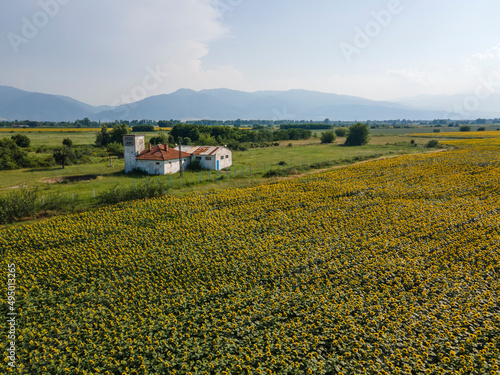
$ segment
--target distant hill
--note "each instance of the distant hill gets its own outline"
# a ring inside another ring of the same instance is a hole
[[[487,95],[488,91],[484,89],[479,96],[462,94],[448,95],[419,95],[414,97],[399,99],[394,102],[409,107],[420,110],[424,109],[429,110],[438,110],[442,111],[441,118],[461,119],[465,117],[466,119],[487,118],[495,118],[500,117],[500,94],[495,94]]]
[[[150,97],[133,104],[121,106],[109,111],[102,112],[94,116],[94,120],[110,121],[118,118],[130,120],[137,119],[149,119],[156,120],[173,118],[182,120],[199,119],[208,119],[229,120],[234,119],[303,120],[323,121],[326,117],[332,120],[360,120],[415,119],[430,120],[440,117],[442,111],[430,110],[419,110],[397,103],[374,101],[352,96],[331,94],[302,90],[278,91],[260,91],[251,93],[225,89],[217,89],[196,91],[183,89],[170,94],[161,95]]]
[[[110,108],[109,106],[97,107],[83,103],[68,97],[26,91],[6,86],[0,86],[0,117],[9,120],[57,121],[72,121],[89,117],[97,113]]]
[[[440,118],[464,118],[464,113],[453,113],[454,105],[461,105],[468,96],[463,95],[447,96],[421,96],[393,101],[375,101],[353,96],[323,93],[304,90],[247,92],[225,89],[215,89],[196,91],[188,89],[180,89],[173,93],[149,97],[138,102],[117,107],[103,106],[92,106],[68,97],[26,91],[6,86],[0,86],[0,119],[15,120],[58,121],[72,121],[87,117],[95,121],[136,120],[146,119],[157,120],[173,119],[186,120],[203,119],[226,120],[247,119],[286,120],[308,120],[321,121],[327,118],[334,120],[389,120],[396,119],[429,120]],[[466,113],[465,119],[474,119],[478,117],[500,117],[500,95],[492,95],[487,101],[481,102],[481,107],[476,111]]]

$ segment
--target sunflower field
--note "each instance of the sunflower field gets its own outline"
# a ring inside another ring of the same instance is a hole
[[[441,374],[500,374],[500,139],[449,141],[454,150],[418,155],[409,155],[356,165],[326,173],[249,188],[202,192],[183,197],[165,197],[105,207],[93,212],[77,214],[0,230],[0,248],[4,275],[12,263],[16,265],[16,367],[9,366],[7,333],[0,343],[5,358],[0,363],[1,374]],[[8,316],[6,277],[1,314]],[[6,317],[0,323],[4,333],[9,329]]]

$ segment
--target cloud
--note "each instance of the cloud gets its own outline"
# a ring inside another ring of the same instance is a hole
[[[483,52],[474,54],[469,58],[466,61],[463,68],[463,72],[477,75],[486,74],[493,70],[497,70],[500,66],[500,42],[498,45],[494,46]]]
[[[425,72],[415,68],[405,68],[403,69],[390,69],[386,72],[390,75],[403,78],[408,81],[416,83],[422,86],[431,86],[435,83],[433,78]]]
[[[76,98],[94,104],[111,103],[141,83],[151,68],[169,72],[169,78],[164,79],[152,90],[148,90],[148,96],[172,91],[182,87],[193,87],[204,88],[242,80],[241,74],[232,66],[220,66],[207,70],[203,69],[201,59],[209,53],[209,44],[230,34],[222,22],[223,11],[220,6],[220,0],[126,0],[106,2],[95,0],[78,1],[69,0],[38,34],[25,45],[21,46],[19,53],[7,50],[0,75],[0,83],[17,86],[26,81],[25,89],[35,90],[73,96],[76,91],[82,94]],[[41,8],[34,2],[27,6],[22,2],[11,2],[8,6],[18,21],[9,23],[8,30],[0,29],[5,34],[9,31],[21,32],[22,16],[31,19]]]

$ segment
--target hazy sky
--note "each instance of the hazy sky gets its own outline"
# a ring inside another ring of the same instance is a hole
[[[485,80],[500,86],[500,81],[491,82],[491,78],[500,72],[500,2],[495,0],[252,0],[3,0],[0,4],[0,84],[33,91],[64,95],[92,104],[122,104],[149,96],[172,92],[180,88],[202,89],[223,87],[247,91],[302,89],[359,96],[377,100],[385,100],[425,94],[473,93],[479,83]]]

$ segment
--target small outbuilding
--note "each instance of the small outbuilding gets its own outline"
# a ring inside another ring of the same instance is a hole
[[[191,155],[191,162],[196,161],[200,163],[203,168],[207,169],[216,170],[220,170],[228,168],[232,165],[232,152],[225,147],[217,146],[182,146],[181,151],[187,153]],[[179,147],[176,147],[177,152]]]

